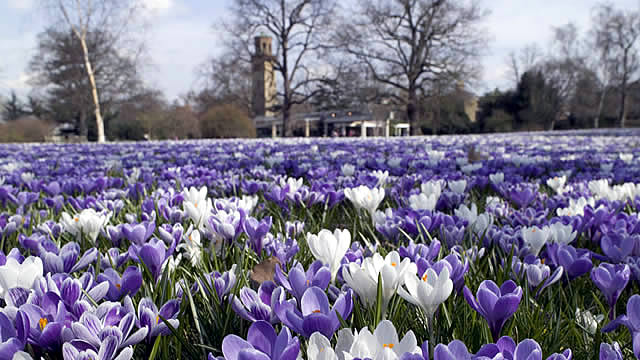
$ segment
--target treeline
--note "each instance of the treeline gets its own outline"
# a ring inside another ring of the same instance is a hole
[[[591,27],[581,30],[571,23],[554,28],[550,44],[529,45],[507,56],[511,89],[491,91],[479,97],[469,90],[482,87],[482,59],[487,53],[489,35],[482,29],[488,12],[478,0],[431,1],[365,0],[344,3],[337,0],[231,1],[229,15],[214,25],[221,35],[222,51],[199,66],[200,87],[169,103],[161,92],[146,85],[140,76],[149,60],[132,26],[132,19],[144,18],[138,0],[92,0],[102,3],[90,14],[78,13],[77,19],[89,18],[94,20],[75,23],[60,15],[39,35],[37,50],[28,67],[34,91],[24,100],[11,96],[2,108],[4,118],[10,121],[29,116],[54,124],[71,123],[75,133],[92,141],[104,135],[111,140],[254,136],[253,74],[266,60],[274,71],[277,90],[267,110],[280,118],[284,136],[295,134],[294,113],[307,111],[382,108],[395,111],[396,120],[410,122],[412,134],[434,134],[636,125],[640,113],[635,100],[640,97],[640,10],[622,10],[607,2],[594,6]],[[254,37],[267,36],[273,40],[268,50],[256,56]],[[52,9],[65,9],[63,0],[45,0],[58,5]]]

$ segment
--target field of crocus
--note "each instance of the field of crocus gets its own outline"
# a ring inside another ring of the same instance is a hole
[[[629,130],[571,133],[365,139],[237,140],[60,145],[0,145],[0,359],[226,359],[230,360],[359,359],[508,359],[512,360],[573,359],[632,359],[640,356],[640,183],[640,132]]]

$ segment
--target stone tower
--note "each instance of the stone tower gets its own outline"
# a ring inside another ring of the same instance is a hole
[[[273,112],[272,108],[276,103],[276,80],[273,65],[272,40],[269,36],[262,35],[254,38],[255,44],[255,52],[252,59],[253,87],[253,108],[255,116],[273,116]]]

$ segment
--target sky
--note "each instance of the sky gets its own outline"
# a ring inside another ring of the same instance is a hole
[[[143,78],[149,85],[163,90],[170,101],[198,86],[197,68],[209,58],[219,52],[221,34],[214,31],[213,24],[228,15],[228,8],[232,0],[144,0],[150,9],[149,28],[141,35],[147,46],[149,62],[145,66]],[[550,40],[553,28],[573,21],[583,33],[589,28],[592,8],[599,0],[485,0],[481,3],[491,12],[484,24],[490,37],[490,42],[483,60],[483,86],[474,90],[478,93],[497,87],[504,88],[509,86],[508,72],[505,60],[510,51],[515,51],[530,43],[538,43],[544,50]],[[40,9],[38,0],[0,0],[0,94],[5,96],[13,89],[22,97],[30,92],[28,64],[36,49],[37,34],[45,28],[47,21],[45,14]],[[614,4],[619,8],[635,9],[640,4],[639,0],[614,0]]]

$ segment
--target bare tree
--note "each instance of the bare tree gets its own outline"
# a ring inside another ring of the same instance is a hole
[[[610,3],[604,3],[594,7],[593,24],[594,44],[599,55],[599,60],[605,72],[610,72],[607,78],[616,81],[620,97],[620,102],[618,110],[618,119],[620,127],[624,127],[627,115],[628,88],[637,76],[640,68],[640,58],[638,52],[638,45],[640,37],[640,11],[625,11],[617,9]]]
[[[320,71],[322,67],[319,62],[321,52],[326,49],[327,43],[325,37],[332,22],[335,8],[335,0],[234,0],[231,8],[234,18],[232,23],[222,23],[222,29],[228,31],[233,39],[230,47],[249,64],[254,53],[254,36],[265,34],[272,37],[275,52],[271,59],[274,71],[280,75],[278,97],[281,102],[278,107],[282,116],[283,135],[289,136],[292,130],[289,123],[292,106],[307,102],[314,94],[313,85],[325,78],[327,74]]]
[[[42,0],[49,11],[54,21],[70,29],[77,38],[83,53],[84,66],[91,88],[91,98],[94,105],[98,142],[104,142],[105,138],[103,117],[101,109],[100,90],[96,81],[94,65],[91,60],[90,49],[88,45],[88,37],[90,33],[97,30],[102,31],[110,31],[113,35],[112,40],[116,43],[123,40],[123,36],[129,28],[135,15],[139,14],[142,5],[134,0]]]
[[[570,105],[576,93],[576,87],[581,74],[585,70],[583,48],[578,29],[574,23],[570,23],[553,29],[553,37],[550,48],[550,52],[547,60],[540,64],[548,88],[553,89],[557,94],[557,111],[554,117],[550,119],[547,129],[553,130],[557,120],[563,113],[567,115],[570,111]]]
[[[80,135],[87,136],[88,129],[87,122],[94,107],[92,96],[92,87],[85,69],[84,53],[75,34],[67,29],[61,30],[51,27],[38,34],[38,47],[28,66],[33,76],[30,83],[46,90],[46,99],[53,119],[68,122],[72,119],[76,119],[76,127]],[[142,83],[136,60],[123,54],[114,46],[111,33],[99,30],[94,30],[87,33],[86,42],[93,71],[95,84],[99,92],[101,114],[105,115],[105,122],[108,122],[109,114],[117,113],[118,106],[142,90]]]
[[[525,46],[518,52],[512,51],[507,55],[505,62],[508,66],[510,75],[513,82],[513,86],[516,87],[520,81],[523,74],[532,69],[539,63],[542,57],[543,53],[540,47],[536,43],[532,43]]]
[[[440,79],[449,78],[468,81],[478,74],[478,64],[486,38],[483,31],[479,26],[487,13],[480,6],[477,0],[359,0],[356,8],[345,12],[348,16],[340,27],[337,34],[338,42],[344,51],[363,62],[369,70],[375,80],[395,89],[394,99],[406,106],[406,114],[411,126],[411,134],[417,134],[419,119],[419,106],[420,98],[428,95],[435,88],[434,84]]]
[[[211,106],[220,104],[222,102],[233,103],[240,107],[245,108],[248,115],[253,116],[252,111],[252,71],[250,63],[244,62],[242,58],[230,51],[228,51],[209,59],[197,69],[197,74],[202,84],[202,88],[198,93],[194,93],[189,96],[197,103],[198,111],[205,112]]]

